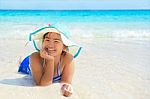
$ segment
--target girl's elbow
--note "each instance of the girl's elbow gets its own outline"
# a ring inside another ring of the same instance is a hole
[[[48,86],[52,84],[52,82],[39,82],[41,83],[36,83],[37,86]]]

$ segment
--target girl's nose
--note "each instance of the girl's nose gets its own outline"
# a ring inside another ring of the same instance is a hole
[[[55,47],[54,46],[54,42],[53,41],[49,41],[48,47],[49,46],[51,48]]]

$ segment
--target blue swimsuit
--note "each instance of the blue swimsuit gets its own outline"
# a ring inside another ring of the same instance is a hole
[[[57,67],[57,74],[59,74],[55,77],[53,77],[53,83],[60,82],[61,78],[61,72],[60,65],[60,61]]]
[[[30,56],[27,56],[21,63],[19,67],[18,72],[20,72],[24,74],[32,75],[31,72],[29,64],[29,60]],[[53,78],[53,83],[60,82],[61,78],[61,74],[60,65],[60,61],[57,67],[57,73],[58,75],[57,76]]]

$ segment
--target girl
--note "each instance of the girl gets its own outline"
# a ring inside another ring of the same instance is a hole
[[[31,74],[36,84],[37,85],[42,86],[46,86],[56,82],[58,82],[62,84],[61,91],[63,95],[67,97],[71,95],[73,90],[71,86],[72,79],[74,72],[73,56],[68,52],[68,46],[77,45],[71,41],[61,32],[56,28],[52,26],[50,26],[38,30],[33,33],[33,34],[37,34],[39,35],[34,35],[33,40],[36,48],[40,51],[36,52],[35,52],[30,55],[29,62],[30,66]],[[40,43],[36,45],[35,41],[34,40],[38,40],[39,42]],[[79,55],[79,49],[77,53],[75,56],[77,56],[78,53]],[[81,51],[81,48],[80,49]]]

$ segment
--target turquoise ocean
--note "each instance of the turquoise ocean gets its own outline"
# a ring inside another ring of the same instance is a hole
[[[7,38],[22,39],[26,39],[30,33],[37,29],[38,29],[49,24],[54,24],[52,25],[59,24],[64,24],[62,25],[68,28],[69,33],[75,37],[88,38],[96,37],[97,38],[131,38],[141,40],[150,40],[150,10],[0,10],[0,38]]]

